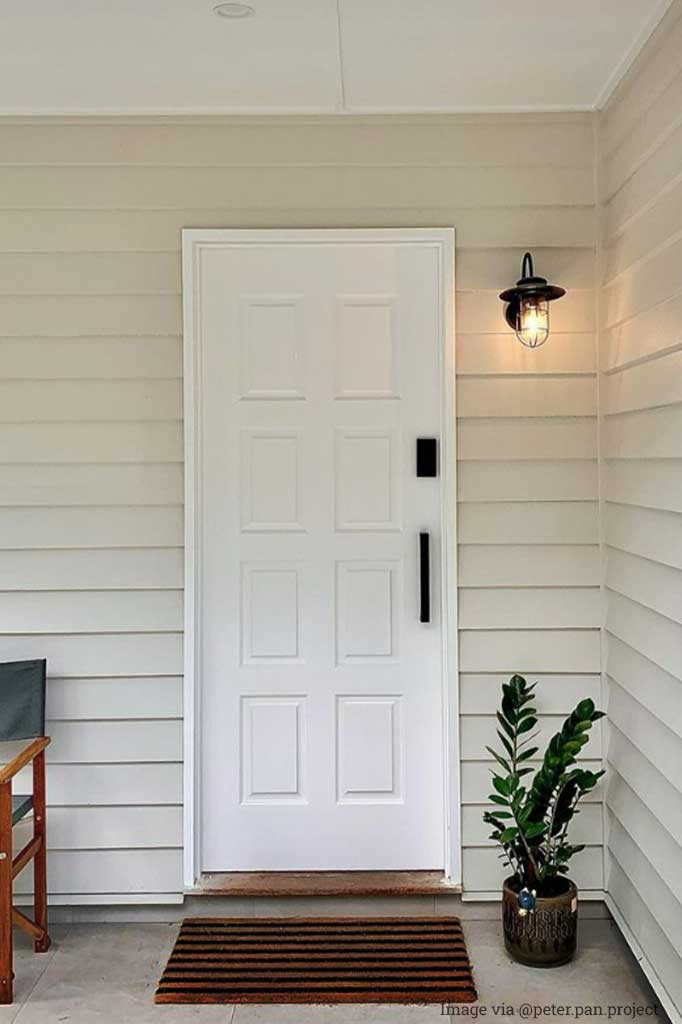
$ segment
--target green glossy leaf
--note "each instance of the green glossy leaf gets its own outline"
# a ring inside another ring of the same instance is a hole
[[[509,723],[503,715],[503,714],[498,711],[496,714],[497,719],[500,725],[509,738],[513,741],[514,737],[514,729]]]
[[[574,713],[580,720],[590,719],[595,710],[594,702],[590,698],[586,698],[578,703],[575,709]]]
[[[511,791],[510,783],[508,779],[502,779],[500,776],[494,775],[492,780],[494,788],[496,789],[498,793],[504,796],[509,796]]]
[[[497,735],[508,754],[511,759],[513,756],[513,749],[507,738],[498,730]]]
[[[490,801],[501,806],[507,807],[510,805],[508,799],[504,798],[499,795],[495,794],[489,794],[488,799]]]
[[[527,838],[535,838],[544,834],[547,830],[547,825],[543,822],[533,822],[524,829],[524,833]]]
[[[486,745],[486,750],[493,756],[504,769],[507,773],[511,774],[512,770],[510,763],[492,748]]]
[[[506,694],[502,700],[502,712],[506,720],[513,726],[517,720],[517,712],[513,698],[510,694]]]

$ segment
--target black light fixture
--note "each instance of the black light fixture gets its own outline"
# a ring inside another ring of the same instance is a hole
[[[527,347],[534,348],[541,346],[547,339],[549,332],[549,302],[561,298],[565,293],[565,289],[548,283],[546,278],[535,276],[531,252],[525,252],[522,262],[521,277],[515,286],[500,293],[499,298],[507,304],[505,310],[505,319],[515,332],[520,342]]]

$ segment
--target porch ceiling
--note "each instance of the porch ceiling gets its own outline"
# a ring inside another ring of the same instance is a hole
[[[590,109],[600,102],[668,7],[670,0],[574,0],[569,4],[522,0],[419,0],[251,0],[255,16],[237,19],[217,18],[213,13],[214,0],[94,0],[84,5],[81,0],[7,0],[3,3],[0,53],[0,114],[186,113],[347,113]]]

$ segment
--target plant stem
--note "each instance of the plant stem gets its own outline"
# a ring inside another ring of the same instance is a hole
[[[534,878],[529,878],[528,880],[532,886],[534,880],[540,877],[537,865],[534,859],[522,828],[519,822],[515,808],[513,806],[513,796],[512,799],[512,808],[515,822],[518,828],[518,833],[521,838],[529,862],[532,867]],[[518,778],[517,773],[518,740],[518,718],[514,728],[512,761],[511,764],[513,770],[513,774]],[[522,874],[520,877],[522,885],[525,880]],[[523,874],[528,874],[528,872],[524,872]]]
[[[564,784],[559,786],[556,791],[552,802],[548,833],[548,854],[546,860],[546,866],[545,875],[547,870],[556,867],[555,853],[559,845],[554,841],[552,833],[558,804],[560,797],[568,782],[566,781]]]
[[[580,791],[578,790],[570,808],[571,812],[562,831],[557,840],[557,848],[560,848],[563,844],[566,838],[569,826],[573,816],[576,807],[580,799],[581,795]]]

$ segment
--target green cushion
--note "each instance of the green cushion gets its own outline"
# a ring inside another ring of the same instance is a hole
[[[33,798],[30,796],[12,796],[12,824],[15,825],[32,810],[33,802]]]
[[[0,664],[0,740],[7,741],[44,736],[45,718],[46,660],[38,660],[4,663]]]

